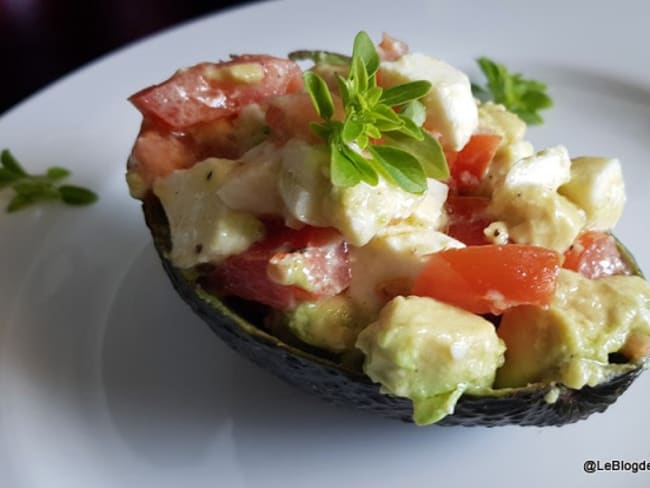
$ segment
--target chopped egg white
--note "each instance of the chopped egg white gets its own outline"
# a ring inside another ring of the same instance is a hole
[[[571,177],[571,162],[566,148],[562,146],[556,146],[538,152],[534,155],[521,159],[515,163],[507,174],[503,186],[511,190],[520,187],[531,185],[538,186],[553,191],[557,190],[559,186],[569,181]]]
[[[579,157],[572,160],[570,181],[561,187],[559,192],[585,211],[587,218],[586,227],[593,230],[608,230],[614,228],[622,213],[626,198],[622,172],[620,163],[618,159],[591,157]]]
[[[267,215],[282,216],[284,211],[284,205],[278,190],[277,177],[280,166],[280,158],[272,143],[264,143],[255,147],[242,156],[240,161],[224,179],[217,191],[219,198],[231,209],[247,211],[259,215]]]
[[[447,249],[465,247],[464,244],[443,233],[425,227],[406,224],[399,224],[386,227],[366,245],[362,247],[350,247],[350,254],[352,269],[352,279],[349,290],[349,296],[359,307],[370,314],[375,314],[386,300],[396,295],[409,295],[415,277],[423,270],[430,254]]]
[[[490,204],[487,211],[506,226],[507,234],[515,243],[537,245],[563,252],[570,246],[585,226],[586,220],[585,212],[556,191],[559,187],[571,179],[571,162],[565,147],[557,146],[539,152],[532,156],[524,158],[514,163],[501,182],[495,184]]]
[[[264,225],[251,213],[229,209],[220,199],[217,191],[223,180],[236,163],[230,160],[209,158],[186,170],[177,170],[165,177],[155,180],[154,193],[161,201],[169,222],[172,244],[171,259],[176,267],[187,268],[202,263],[219,261],[230,255],[243,252],[254,242],[264,237]]]

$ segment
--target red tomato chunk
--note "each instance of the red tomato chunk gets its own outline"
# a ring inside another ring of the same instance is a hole
[[[603,277],[615,275],[629,275],[632,271],[621,255],[614,239],[611,235],[605,232],[591,231],[587,231],[579,236],[569,250],[565,251],[563,267],[578,272],[589,279],[597,279]]]
[[[234,57],[232,61],[220,63],[202,63],[187,69],[177,71],[171,78],[160,84],[144,89],[130,97],[130,101],[140,110],[146,120],[152,121],[174,130],[183,130],[200,123],[204,123],[235,115],[246,105],[261,101],[270,96],[298,92],[302,86],[302,74],[299,66],[292,61],[264,55],[246,55]],[[235,79],[229,74],[233,68],[244,64],[260,66],[264,76],[259,80],[243,81]]]
[[[414,295],[430,297],[459,307],[477,314],[491,313],[498,314],[511,307],[525,304],[541,306],[548,304],[552,300],[560,265],[560,255],[552,250],[535,246],[511,244],[507,245],[495,245],[475,246],[459,249],[453,249],[432,254],[423,272],[416,278],[412,291]]]
[[[319,228],[306,226],[299,230],[293,230],[274,223],[267,224],[268,237],[264,240],[256,243],[243,253],[227,258],[206,280],[206,287],[223,295],[232,295],[262,303],[281,310],[290,310],[301,302],[314,300],[338,294],[347,288],[351,280],[350,265],[347,244],[336,230],[329,228]],[[308,277],[308,289],[299,286],[280,284],[272,279],[268,271],[270,262],[296,256],[304,268],[304,275]]]
[[[405,42],[392,37],[385,33],[383,33],[381,41],[378,46],[378,53],[383,61],[395,61],[409,52],[409,47]]]
[[[494,220],[486,215],[486,210],[489,203],[489,199],[485,197],[480,197],[449,195],[445,204],[445,207],[449,217],[446,233],[458,240],[469,246],[474,245],[481,245],[490,243],[483,230]]]
[[[490,134],[474,134],[460,152],[456,153],[447,153],[451,176],[453,181],[453,185],[461,195],[477,189],[486,173],[487,169],[495,154],[498,146],[501,140],[501,136]]]

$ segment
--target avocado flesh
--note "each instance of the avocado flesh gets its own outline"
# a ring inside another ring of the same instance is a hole
[[[359,370],[343,366],[337,357],[297,348],[264,331],[252,322],[262,321],[262,314],[250,313],[250,302],[244,307],[237,307],[209,294],[193,281],[191,276],[174,267],[167,258],[170,246],[169,229],[164,211],[156,197],[146,197],[143,203],[143,211],[164,269],[181,298],[204,320],[217,335],[236,351],[256,364],[302,390],[315,393],[326,401],[348,407],[353,406],[362,410],[411,423],[413,415],[412,400],[380,393],[380,386],[374,383]],[[643,365],[621,365],[621,374],[593,387],[586,386],[578,391],[560,385],[536,383],[527,387],[496,390],[480,395],[464,394],[457,402],[454,413],[440,420],[436,425],[489,426],[513,425],[530,426],[558,426],[584,419],[593,413],[605,411],[631,384],[643,370]],[[638,269],[627,251],[623,248],[624,257],[630,260],[634,270]],[[553,396],[556,401],[548,402]]]

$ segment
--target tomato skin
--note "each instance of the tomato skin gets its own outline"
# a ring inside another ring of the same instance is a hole
[[[450,169],[451,168],[455,162],[458,156],[459,152],[449,149],[445,149],[443,148],[444,155],[448,165]]]
[[[572,245],[564,254],[563,268],[575,271],[590,279],[597,279],[603,277],[615,275],[628,275],[633,272],[623,259],[619,251],[614,238],[608,232],[594,231],[588,231],[581,234]]]
[[[270,96],[296,92],[302,88],[302,73],[299,66],[292,61],[264,55],[244,55],[235,57],[231,61],[219,63],[202,63],[184,70],[180,70],[167,80],[159,84],[144,89],[131,96],[129,100],[136,106],[147,120],[173,130],[183,130],[200,123],[205,123],[237,114],[243,106],[260,101]],[[262,80],[248,83],[210,74],[222,69],[249,63],[258,64],[265,74]]]
[[[499,314],[511,307],[524,304],[542,306],[548,304],[552,299],[560,266],[560,255],[554,251],[536,246],[509,244],[498,245],[473,246],[460,249],[452,249],[432,254],[423,272],[416,278],[412,290],[413,295],[430,297],[459,307],[477,314],[493,313]]]
[[[468,246],[488,244],[490,243],[483,230],[494,220],[486,215],[486,210],[489,204],[489,198],[483,197],[449,195],[445,204],[445,208],[448,215],[448,222],[446,232],[452,237],[462,242]]]
[[[329,228],[319,228],[306,226],[299,230],[289,229],[276,222],[269,222],[267,226],[267,238],[255,244],[243,253],[229,257],[214,270],[203,282],[208,289],[222,295],[233,295],[267,305],[280,310],[290,310],[302,301],[312,301],[329,296],[334,296],[348,287],[351,276],[347,245],[336,230]],[[297,286],[288,286],[272,281],[267,270],[272,258],[280,258],[293,253],[299,253],[306,263],[308,272],[314,279],[314,288],[310,291]]]
[[[298,287],[280,285],[271,281],[266,273],[267,266],[274,253],[270,250],[265,251],[253,248],[242,254],[229,257],[221,264],[206,278],[202,282],[203,286],[219,295],[230,296],[235,296],[267,305],[277,309],[288,310],[295,307],[295,303],[312,299],[312,294]]]
[[[283,144],[291,138],[298,138],[311,143],[317,143],[322,141],[311,131],[310,122],[317,122],[321,120],[315,109],[309,93],[296,93],[271,97],[266,100],[267,108],[265,118],[267,124],[271,130],[271,136],[276,142]],[[345,113],[340,99],[335,93],[333,97],[334,109],[332,120],[344,120]]]
[[[405,54],[409,53],[409,47],[404,41],[394,38],[384,32],[381,41],[377,47],[378,54],[383,61],[395,61]]]
[[[145,182],[151,183],[158,177],[163,177],[175,170],[189,168],[196,160],[196,152],[194,146],[185,136],[143,127],[134,145],[129,163],[129,170],[135,170]]]
[[[487,170],[489,164],[493,159],[499,144],[501,140],[501,136],[493,134],[474,134],[463,148],[458,153],[448,152],[446,153],[450,167],[450,171],[454,186],[461,195],[477,189]]]

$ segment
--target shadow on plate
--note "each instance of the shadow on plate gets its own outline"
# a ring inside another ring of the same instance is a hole
[[[479,431],[459,433],[457,429],[419,429],[411,425],[329,405],[289,386],[235,354],[212,333],[175,294],[162,270],[152,246],[147,246],[133,263],[116,296],[108,319],[102,354],[102,375],[104,392],[114,427],[131,449],[154,464],[187,466],[198,463],[216,449],[220,456],[241,454],[240,463],[247,464],[254,461],[273,469],[273,459],[280,454],[299,459],[315,451],[355,452],[374,444],[406,437],[417,443],[426,443],[431,453],[436,444],[442,449],[450,443],[461,442],[469,435],[476,438]],[[315,442],[321,447],[309,449]]]
[[[133,209],[127,202],[123,208],[103,204],[80,214],[64,213],[41,251],[35,255],[25,277],[24,298],[13,316],[15,323],[6,338],[3,376],[17,379],[11,403],[22,440],[29,433],[30,450],[57,455],[63,460],[93,460],[112,472],[162,472],[179,476],[187,470],[213,473],[242,472],[253,486],[262,486],[265,472],[280,480],[287,469],[297,471],[327,463],[347,464],[361,476],[365,469],[359,460],[380,453],[393,460],[396,444],[404,450],[401,459],[412,461],[415,470],[427,465],[434,455],[440,464],[452,458],[455,448],[482,448],[497,431],[453,429],[424,429],[327,404],[280,381],[230,350],[175,294],[145,233],[141,216],[115,219]],[[86,230],[80,238],[79,225]]]
[[[642,83],[628,79],[605,70],[600,71],[590,68],[554,63],[538,63],[538,65],[548,78],[586,90],[593,91],[608,96],[614,96],[628,102],[644,106],[650,108],[650,89]]]

